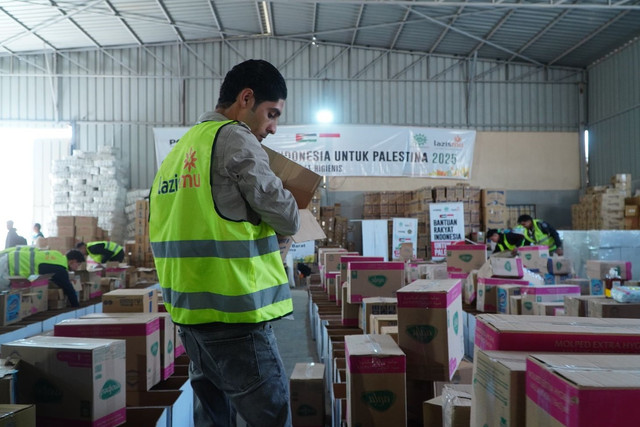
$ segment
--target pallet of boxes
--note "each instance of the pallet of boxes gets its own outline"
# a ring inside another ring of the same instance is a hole
[[[154,268],[155,264],[154,263],[149,237],[148,221],[149,215],[149,204],[148,200],[141,200],[136,201],[135,216],[135,243],[132,256],[132,261],[134,266],[139,267]]]

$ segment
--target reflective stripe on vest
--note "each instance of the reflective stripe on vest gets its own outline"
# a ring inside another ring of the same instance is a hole
[[[164,258],[214,257],[227,259],[236,258],[255,257],[267,254],[280,249],[276,235],[272,235],[255,241],[217,241],[213,240],[193,241],[182,241],[154,242],[150,244],[155,257]]]
[[[513,250],[515,247],[515,245],[512,245],[509,243],[505,234],[503,234],[502,237],[502,241],[498,243],[498,249],[499,247],[500,251],[509,250]]]
[[[281,260],[277,238],[273,229],[264,222],[254,225],[247,221],[231,221],[219,216],[212,197],[211,180],[211,159],[219,129],[233,121],[200,123],[189,130],[172,149],[159,168],[150,192],[149,236],[166,308],[175,323],[182,324],[198,324],[214,322],[239,323],[257,323],[286,315],[293,310],[287,276]]]
[[[24,246],[19,247],[11,248],[2,252],[8,254],[8,264],[9,274],[24,277],[28,277],[38,273],[39,265],[44,263],[45,264],[59,265],[67,268],[67,258],[58,251],[48,250],[40,250],[34,247]]]
[[[552,251],[556,249],[555,241],[552,236],[548,235],[541,230],[537,224],[541,221],[535,218],[532,222],[533,230],[533,236],[535,240],[535,245],[541,245],[548,246],[549,251]]]
[[[100,244],[104,245],[104,250],[112,252],[114,256],[123,250],[122,246],[114,242],[108,241],[96,241],[94,242],[90,242],[86,244],[87,251],[92,258],[98,263],[102,263],[106,261],[103,254],[98,254],[91,252],[91,246]]]

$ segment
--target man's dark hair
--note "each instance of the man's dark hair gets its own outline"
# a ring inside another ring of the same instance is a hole
[[[75,249],[79,249],[87,245],[83,242],[79,242],[75,245]]]
[[[282,75],[273,65],[266,61],[251,59],[236,65],[227,73],[221,87],[218,102],[216,108],[229,108],[236,100],[237,95],[245,88],[253,89],[256,106],[265,101],[272,101],[285,100],[287,96],[287,89],[285,81]]]
[[[74,249],[67,251],[66,256],[67,260],[75,260],[79,262],[80,263],[85,262],[85,258],[83,254],[79,251],[75,249]]]
[[[518,217],[517,221],[519,224],[525,221],[531,221],[533,220],[531,216],[527,214],[523,214]]]
[[[41,229],[41,224],[39,223],[35,223],[34,226],[35,227],[38,229],[39,232]]]
[[[487,238],[491,238],[494,234],[498,234],[500,232],[496,229],[488,229],[486,235]]]

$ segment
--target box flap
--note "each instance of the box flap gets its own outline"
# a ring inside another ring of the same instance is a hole
[[[300,227],[298,231],[292,238],[294,242],[299,243],[314,240],[325,239],[326,236],[320,225],[311,212],[306,209],[300,209]]]
[[[300,209],[304,209],[308,206],[312,199],[316,189],[322,180],[321,176],[302,166],[297,163],[290,160],[286,157],[264,145],[262,146],[268,155],[271,169],[281,180],[285,189],[289,190],[296,200],[297,204]]]

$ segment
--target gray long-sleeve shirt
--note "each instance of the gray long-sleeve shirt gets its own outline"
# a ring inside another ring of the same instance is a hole
[[[225,218],[236,221],[247,220],[253,224],[257,224],[262,220],[269,224],[279,235],[293,235],[298,231],[300,224],[299,214],[295,199],[289,191],[283,188],[281,180],[270,169],[268,156],[257,139],[251,132],[248,126],[241,122],[237,125],[231,124],[220,129],[214,149],[211,165],[212,187],[212,195],[219,214]],[[207,112],[200,116],[198,122],[207,121],[223,121],[230,120],[218,112]]]

